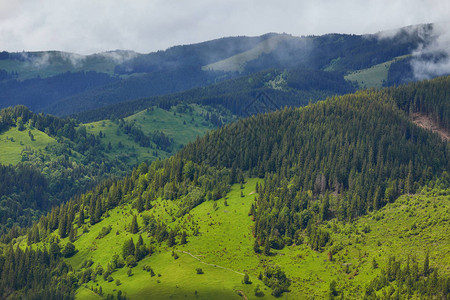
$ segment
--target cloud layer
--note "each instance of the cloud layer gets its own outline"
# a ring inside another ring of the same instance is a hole
[[[430,44],[421,46],[413,52],[413,58],[411,62],[413,72],[416,79],[420,80],[432,78],[438,76],[450,74],[450,30],[449,32],[450,22],[445,23],[439,23],[435,24],[433,32],[434,32],[435,38]]]
[[[95,0],[0,0],[0,50],[14,51],[59,50],[87,54],[117,49],[133,50],[144,53],[167,48],[174,45],[194,43],[225,36],[248,35],[252,36],[272,32],[284,32],[296,35],[321,34],[334,32],[359,34],[376,32],[414,24],[444,21],[450,14],[450,0],[320,0],[316,1],[296,0],[275,1],[261,0],[194,0],[190,1],[168,0]]]

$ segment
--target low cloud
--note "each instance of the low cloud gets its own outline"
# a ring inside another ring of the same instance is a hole
[[[433,37],[431,42],[425,45],[421,45],[412,53],[413,57],[411,61],[411,65],[416,79],[421,80],[444,75],[450,74],[450,34],[449,30],[450,23],[438,23],[433,26]]]
[[[131,51],[115,50],[117,51],[113,51],[103,52],[95,55],[97,55],[102,56],[107,59],[111,60],[118,64],[119,64],[132,59],[139,55],[138,54],[137,52]]]
[[[288,33],[298,36],[304,35],[332,33],[352,33],[357,34],[372,33],[391,28],[398,28],[413,24],[430,23],[446,20],[450,14],[450,0],[369,0],[365,1],[345,0],[319,0],[315,1],[303,0],[289,0],[278,2],[271,0],[196,0],[192,1],[162,0],[145,1],[141,0],[63,0],[0,0],[0,50],[13,51],[22,51],[57,50],[85,54],[97,53],[113,49],[133,50],[142,53],[163,50],[175,45],[195,43],[220,37],[241,35],[254,36],[269,32]]]

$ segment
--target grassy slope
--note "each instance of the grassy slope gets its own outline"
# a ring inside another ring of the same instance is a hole
[[[89,123],[85,124],[88,132],[98,135],[101,130],[106,136],[101,140],[106,146],[110,141],[112,146],[112,150],[105,153],[111,158],[120,158],[125,159],[131,165],[145,160],[154,161],[157,157],[162,158],[167,157],[198,136],[203,136],[207,131],[214,128],[210,123],[205,121],[201,114],[206,113],[205,109],[196,105],[192,105],[193,109],[192,115],[188,112],[174,114],[174,107],[169,111],[155,107],[154,110],[144,110],[126,118],[125,121],[136,121],[137,124],[145,134],[149,134],[156,130],[161,131],[170,138],[173,138],[174,142],[169,152],[156,149],[155,145],[151,148],[142,147],[127,135],[118,131],[118,124],[108,120]],[[119,142],[123,144],[123,148],[118,147]],[[155,157],[153,152],[157,152],[159,156]]]
[[[257,58],[264,53],[269,53],[273,51],[277,48],[279,42],[284,40],[294,38],[288,35],[276,35],[260,43],[253,48],[247,51],[238,54],[228,58],[208,65],[202,67],[202,70],[210,70],[230,72],[242,72],[245,64],[246,63]]]
[[[401,56],[389,61],[379,64],[373,66],[369,68],[355,71],[349,74],[344,77],[347,81],[357,82],[360,88],[380,88],[383,86],[383,82],[387,80],[388,72],[391,64],[399,60],[406,58],[409,55],[404,55],[406,56]]]
[[[153,111],[142,111],[125,119],[128,121],[134,121],[140,126],[144,133],[148,134],[156,130],[163,131],[166,135],[174,140],[174,145],[171,147],[170,152],[142,147],[128,136],[123,133],[117,134],[118,125],[108,120],[85,124],[88,132],[98,135],[100,131],[107,135],[101,139],[106,147],[110,141],[112,145],[112,151],[105,150],[105,154],[111,159],[120,158],[124,160],[131,166],[146,160],[152,161],[158,158],[164,158],[169,156],[179,149],[184,145],[193,140],[198,136],[204,135],[206,131],[214,128],[212,124],[205,121],[202,115],[207,112],[204,108],[196,105],[192,105],[193,109],[192,115],[188,112],[174,114],[174,109],[167,111],[156,107]],[[22,131],[18,131],[16,127],[12,127],[7,131],[0,134],[0,163],[5,164],[16,164],[22,160],[21,151],[28,147],[36,151],[42,151],[52,157],[53,153],[44,150],[47,145],[56,145],[57,141],[43,132],[36,129],[31,129],[27,128]],[[34,137],[34,141],[31,140],[28,134],[29,129]],[[153,156],[153,152],[158,152],[158,157]],[[119,142],[123,144],[123,148],[118,147]],[[182,124],[185,120],[186,125]]]
[[[27,147],[37,151],[43,151],[47,145],[56,144],[57,141],[43,132],[36,129],[30,129],[30,130],[34,137],[34,141],[32,141],[28,133],[29,129],[19,131],[16,127],[12,127],[7,131],[0,134],[0,164],[16,164],[21,161],[22,157],[21,152]]]
[[[31,60],[23,61],[12,59],[0,60],[0,69],[3,69],[9,72],[18,72],[18,78],[22,80],[33,78],[39,76],[43,78],[67,72],[88,71],[93,71],[106,73],[111,75],[114,74],[114,68],[116,64],[113,60],[101,55],[96,55],[84,56],[76,54],[56,51],[45,51],[41,52],[32,52],[33,57]]]
[[[235,291],[242,290],[250,299],[254,298],[254,288],[259,284],[265,294],[264,299],[271,299],[270,291],[256,278],[266,265],[279,264],[293,282],[290,293],[285,293],[282,298],[309,299],[320,299],[326,296],[330,281],[334,279],[338,282],[338,290],[346,289],[345,299],[359,299],[365,284],[379,273],[380,268],[373,269],[371,261],[375,258],[380,267],[384,266],[389,256],[393,255],[404,260],[409,255],[416,257],[421,265],[426,252],[430,250],[431,266],[441,265],[441,272],[450,272],[450,241],[447,234],[450,230],[449,220],[450,204],[449,191],[442,193],[433,191],[413,196],[403,196],[393,203],[352,223],[347,224],[331,221],[325,225],[332,234],[334,247],[341,245],[342,249],[335,254],[332,262],[328,261],[328,247],[322,252],[312,251],[306,244],[289,246],[281,250],[272,250],[273,255],[269,257],[253,253],[252,220],[247,214],[254,197],[253,192],[257,179],[249,179],[242,190],[245,197],[240,197],[241,189],[235,184],[226,198],[228,206],[224,204],[225,199],[218,200],[215,209],[213,201],[204,202],[182,218],[171,218],[176,211],[176,202],[155,200],[153,209],[142,213],[137,220],[142,225],[142,214],[153,214],[156,219],[171,223],[171,227],[178,226],[190,234],[187,245],[174,246],[179,257],[176,261],[171,255],[173,249],[167,247],[165,243],[158,244],[144,234],[144,244],[155,244],[156,251],[153,255],[144,259],[134,268],[132,278],[126,275],[127,268],[120,269],[112,274],[114,281],[109,283],[98,277],[96,283],[90,282],[84,286],[88,288],[102,286],[104,294],[115,293],[120,289],[132,299],[142,299],[150,297],[154,299],[213,299],[240,299]],[[136,212],[128,205],[109,211],[109,217],[91,227],[88,233],[81,234],[75,243],[78,253],[68,260],[76,269],[88,258],[92,258],[95,266],[98,262],[105,268],[113,255],[120,253],[122,244],[132,236],[136,243],[139,234],[132,235],[125,230]],[[95,239],[102,227],[112,225],[112,233],[101,239]],[[243,272],[248,272],[253,285],[245,285],[241,283]],[[142,270],[142,265],[150,265],[158,276],[150,277],[149,273]],[[78,299],[83,299],[89,292],[83,287],[78,290]],[[203,269],[204,275],[197,275],[195,270],[198,266]],[[199,236],[190,236],[194,228],[199,229]],[[122,282],[119,287],[115,283],[116,278]],[[185,253],[189,252],[204,263]],[[370,228],[365,234],[363,228]]]

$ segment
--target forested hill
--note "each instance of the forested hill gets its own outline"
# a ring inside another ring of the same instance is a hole
[[[239,281],[226,281],[234,292],[244,276],[242,290],[259,295],[269,293],[277,298],[290,291],[296,296],[312,293],[321,285],[320,296],[324,297],[323,287],[325,279],[332,298],[340,293],[352,299],[360,299],[366,294],[377,300],[377,295],[396,288],[397,294],[437,297],[448,292],[448,276],[430,265],[428,255],[421,271],[411,270],[390,258],[379,278],[371,283],[370,289],[362,286],[379,274],[377,261],[387,261],[378,249],[368,249],[373,266],[369,269],[361,241],[371,230],[367,224],[355,227],[363,215],[372,214],[372,218],[384,218],[384,209],[389,206],[406,218],[415,216],[411,210],[408,217],[404,211],[411,208],[410,196],[420,190],[431,197],[434,205],[421,205],[421,225],[408,222],[406,231],[445,228],[449,219],[437,209],[442,195],[444,209],[448,205],[450,158],[449,144],[435,134],[412,123],[407,114],[423,110],[424,115],[447,106],[447,92],[436,92],[435,87],[448,91],[450,76],[403,87],[403,91],[394,89],[361,91],[343,96],[337,96],[303,108],[286,108],[280,111],[255,115],[225,126],[189,144],[177,155],[148,164],[142,163],[127,178],[104,181],[90,191],[54,208],[22,236],[9,232],[10,243],[0,256],[0,294],[4,297],[56,294],[74,298],[74,290],[87,288],[99,295],[115,294],[122,298],[122,290],[139,297],[141,281],[144,291],[154,291],[159,298],[173,294],[198,296],[199,284],[191,277],[203,274],[203,268],[222,281],[211,283],[213,293],[227,293],[217,288],[231,274],[239,274]],[[432,100],[431,105],[408,105],[413,88],[420,92],[423,104]],[[247,286],[249,279],[243,272],[251,273],[253,280],[265,285],[264,290]],[[379,222],[384,233],[396,216],[392,213],[390,219]],[[398,211],[394,205],[401,194],[407,207]],[[441,239],[431,240],[422,238],[427,247]],[[305,277],[303,267],[314,276],[314,280]],[[218,231],[223,229],[223,239],[217,242]],[[383,251],[389,254],[393,251],[387,243]],[[411,276],[421,284],[413,285],[407,276]],[[395,282],[405,281],[405,286],[394,287]],[[172,288],[182,282],[186,290]],[[420,247],[408,244],[414,253]],[[24,276],[26,267],[32,271],[28,277]],[[202,265],[195,271],[191,269],[197,263]],[[337,278],[342,282],[337,284],[330,278]],[[413,198],[420,203],[421,194]],[[174,276],[175,272],[181,272],[183,276]],[[311,268],[320,265],[321,270]],[[159,272],[155,280],[150,279]]]
[[[134,99],[174,94],[198,87],[204,87],[229,79],[246,76],[276,68],[280,72],[288,70],[316,71],[312,75],[321,82],[339,74],[341,80],[347,75],[352,75],[345,80],[357,82],[359,87],[379,86],[415,80],[410,61],[414,50],[425,47],[434,41],[437,35],[432,24],[426,24],[397,29],[395,34],[384,33],[365,35],[335,34],[296,37],[286,34],[267,34],[257,37],[230,37],[189,45],[175,46],[166,50],[142,55],[126,51],[120,51],[86,56],[48,51],[32,53],[0,53],[0,88],[3,92],[0,96],[0,108],[21,104],[29,106],[33,111],[51,113],[57,115],[64,116]],[[303,81],[296,81],[296,89],[302,90]],[[424,62],[434,60],[432,55],[421,58]],[[279,92],[273,84],[274,94]],[[319,90],[319,92],[330,92],[330,90]],[[390,64],[395,66],[391,73]],[[307,93],[302,96],[308,97]]]
[[[341,219],[351,219],[395,200],[401,193],[413,193],[417,187],[450,170],[449,145],[434,134],[420,128],[411,122],[404,111],[398,108],[397,103],[414,102],[414,98],[408,98],[408,90],[411,94],[417,85],[410,85],[395,91],[364,91],[354,94],[337,97],[300,109],[286,109],[274,113],[254,116],[218,129],[184,148],[179,154],[181,158],[200,163],[207,163],[213,166],[240,169],[267,180],[267,195],[259,199],[258,223],[269,227],[258,230],[259,237],[265,239],[275,227],[282,234],[293,236],[296,228],[306,226],[307,221],[301,220],[297,212],[301,211],[310,190],[314,196],[334,191],[340,195],[332,205],[334,214]],[[423,102],[427,103],[437,111],[448,106],[448,92],[450,76],[425,83],[426,88],[419,89]],[[276,223],[284,208],[289,210],[287,223]],[[434,87],[442,88],[434,93]]]
[[[130,172],[134,166],[144,161],[148,162],[172,155],[188,142],[225,122],[230,121],[231,116],[196,105],[188,105],[184,104],[164,109],[152,107],[124,119],[107,120],[83,125],[72,119],[34,113],[24,106],[19,106],[2,109],[0,115],[0,240],[9,228],[29,226],[52,207],[68,200],[75,195],[83,192],[109,177],[121,177]]]
[[[263,109],[271,111],[287,106],[297,107],[306,105],[332,95],[354,92],[355,88],[350,82],[345,81],[341,73],[299,68],[286,71],[274,69],[257,72],[253,74],[228,80],[207,86],[169,95],[139,99],[106,106],[97,109],[85,111],[71,116],[83,122],[90,122],[113,117],[126,117],[136,112],[155,105],[165,108],[182,103],[192,103],[227,109],[233,114],[244,117],[260,112],[255,107],[259,105]]]

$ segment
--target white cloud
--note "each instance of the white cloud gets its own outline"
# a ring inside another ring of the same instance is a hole
[[[321,34],[333,32],[362,34],[371,33],[412,24],[436,22],[446,20],[450,14],[450,1],[444,0],[299,0],[270,1],[266,0],[193,0],[189,1],[173,0],[0,0],[0,50],[15,51],[49,50],[53,49],[87,54],[117,49],[128,49],[144,53],[167,48],[174,45],[199,42],[224,36],[247,35],[259,35],[269,32],[284,32],[296,35]]]
[[[450,25],[447,21],[446,23],[436,23],[433,31],[436,37],[435,37],[434,41],[427,45],[422,45],[413,53],[413,57],[411,64],[415,77],[420,80],[432,78],[432,77],[450,74],[450,33],[448,29]],[[430,59],[431,56],[434,59]]]

